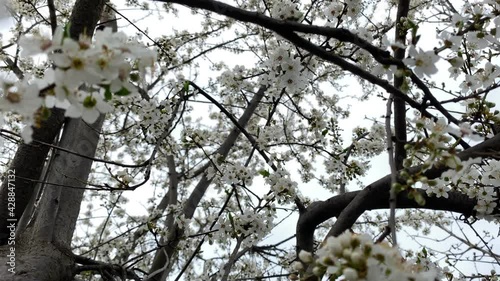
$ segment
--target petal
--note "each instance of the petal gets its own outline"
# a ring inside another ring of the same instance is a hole
[[[82,119],[86,122],[90,124],[93,124],[98,118],[100,114],[95,108],[91,108],[93,109],[85,109],[83,110]]]
[[[78,106],[74,105],[70,105],[66,110],[65,115],[66,117],[77,118],[81,117],[82,115],[82,109]]]
[[[21,136],[23,139],[25,143],[30,143],[32,142],[32,138],[33,130],[31,125],[29,123],[28,125],[24,127],[22,133],[21,131]]]

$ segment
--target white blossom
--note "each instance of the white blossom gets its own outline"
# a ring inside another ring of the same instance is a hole
[[[436,73],[438,70],[435,63],[439,60],[439,56],[438,56],[432,51],[424,51],[420,49],[417,50],[414,46],[410,46],[408,53],[410,57],[403,60],[406,65],[411,66],[416,75],[422,78],[424,75],[429,76]]]

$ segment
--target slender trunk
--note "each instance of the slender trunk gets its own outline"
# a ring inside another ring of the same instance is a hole
[[[177,252],[177,247],[184,234],[184,230],[177,225],[174,225],[173,229],[169,229],[165,241],[161,240],[165,246],[157,250],[153,263],[150,270],[149,280],[160,281],[166,280],[173,264],[170,262]],[[204,174],[189,197],[184,207],[184,215],[186,219],[191,219],[198,205],[205,193],[212,180],[207,178],[208,177]],[[238,121],[238,122],[241,127],[245,127],[254,113],[264,94],[267,89],[266,87],[261,87],[252,99],[244,112]],[[238,137],[241,133],[237,127],[234,127],[224,142],[219,148],[217,152],[222,158],[226,157],[231,149],[234,145]]]

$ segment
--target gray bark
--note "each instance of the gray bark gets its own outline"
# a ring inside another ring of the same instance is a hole
[[[15,181],[16,193],[15,197],[16,207],[14,219],[19,220],[32,196],[35,189],[36,181],[40,179],[41,173],[46,161],[47,155],[50,148],[43,143],[51,144],[59,132],[64,121],[64,110],[55,109],[48,120],[42,123],[41,128],[34,128],[33,139],[34,141],[30,144],[21,143],[8,170],[16,170],[16,177]],[[70,36],[76,39],[84,32],[91,37],[102,12],[105,0],[79,0],[75,3],[70,20]],[[9,234],[7,219],[9,216],[7,208],[0,208],[0,245],[6,245]],[[8,198],[8,182],[5,178],[0,188],[0,206],[7,206]]]
[[[14,245],[6,245],[0,246],[0,280],[13,281],[65,281],[73,279],[74,259],[69,247],[78,215],[85,185],[92,165],[92,161],[72,154],[56,151],[47,176],[49,184],[45,184],[44,191],[37,208],[29,208],[35,211],[34,218],[28,225],[26,229],[21,229]],[[59,110],[53,110],[51,118],[39,129],[35,129],[34,144],[21,144],[9,169],[16,169],[16,207],[15,220],[20,218],[33,195],[35,184],[34,180],[39,180],[46,160],[49,147],[40,143],[52,143],[59,131],[64,119],[64,113]],[[102,115],[96,123],[91,126],[78,119],[70,119],[66,124],[60,142],[60,146],[83,155],[92,157],[95,153],[103,120]],[[104,7],[105,0],[77,0],[73,9],[70,21],[70,34],[72,38],[76,38],[84,32],[91,37]],[[4,236],[0,243],[4,245],[7,241],[5,235],[10,235],[10,229],[6,229],[8,214],[6,208],[0,208],[0,235]],[[7,199],[8,187],[5,180],[0,190],[0,199],[3,207]],[[7,256],[11,253],[15,253],[15,260]],[[10,261],[14,263],[6,264]]]
[[[12,281],[30,280],[44,281],[71,280],[74,263],[70,247],[71,239],[76,225],[84,190],[92,164],[92,160],[65,152],[57,151],[52,168],[49,172],[48,179],[33,220],[16,241],[15,247],[16,259],[16,274],[7,271],[9,265],[2,264],[0,268],[0,279]],[[70,149],[82,155],[93,157],[99,140],[99,133],[104,119],[103,115],[91,126],[80,119],[70,119],[64,129],[60,144],[64,148]],[[2,250],[6,251],[9,247],[4,245]],[[7,256],[2,254],[2,258]]]

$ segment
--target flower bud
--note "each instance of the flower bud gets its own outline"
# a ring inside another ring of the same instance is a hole
[[[301,250],[298,255],[300,260],[306,263],[312,263],[313,261],[313,257],[311,253],[303,250]]]

